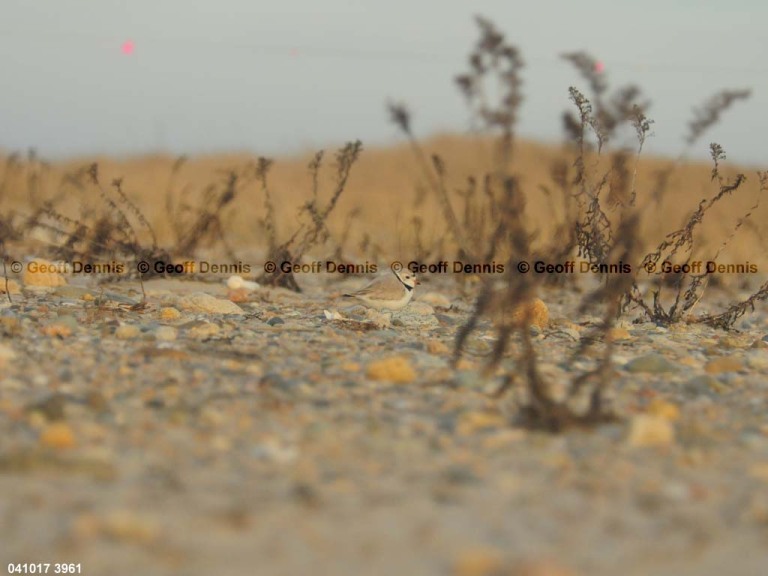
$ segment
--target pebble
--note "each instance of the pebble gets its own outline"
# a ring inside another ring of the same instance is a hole
[[[148,517],[128,509],[119,509],[108,512],[96,521],[97,530],[114,541],[141,544],[147,544],[157,539],[160,533],[156,523]]]
[[[451,304],[450,299],[443,294],[433,291],[417,295],[416,301],[425,303],[433,307],[437,308],[437,307],[446,309],[450,308]]]
[[[748,352],[745,356],[747,366],[751,369],[763,372],[768,372],[768,351],[763,350],[753,351]]]
[[[45,427],[40,434],[40,443],[45,447],[51,448],[59,450],[73,449],[76,443],[74,433],[69,425],[64,422],[55,422]]]
[[[156,329],[154,333],[155,339],[159,341],[168,342],[175,341],[178,336],[178,331],[175,327],[169,326],[161,326]]]
[[[39,288],[53,288],[67,284],[66,279],[62,275],[55,271],[50,270],[58,270],[58,265],[47,260],[35,258],[25,263],[22,277],[22,282],[26,287]],[[40,273],[41,268],[46,271]]]
[[[440,326],[450,327],[454,327],[460,324],[461,320],[458,318],[444,314],[436,313],[435,317],[437,321]]]
[[[4,367],[17,357],[17,355],[14,349],[7,345],[0,343],[0,367]]]
[[[652,401],[648,407],[647,412],[649,414],[660,417],[672,422],[678,420],[680,417],[680,411],[677,405],[658,398]]]
[[[743,362],[738,358],[730,356],[725,356],[716,358],[707,362],[704,368],[708,374],[719,374],[727,372],[737,372],[743,369]]]
[[[749,475],[754,478],[756,478],[768,484],[768,462],[763,462],[755,464],[750,468]]]
[[[196,340],[205,340],[218,335],[222,331],[218,324],[207,322],[196,322],[193,326],[189,327],[186,331],[187,336]]]
[[[493,345],[492,342],[485,338],[481,339],[471,335],[464,343],[462,351],[467,354],[478,356],[485,356],[491,353],[493,349]]]
[[[412,301],[408,307],[408,311],[413,314],[424,316],[434,315],[434,308],[428,304],[422,301]]]
[[[85,287],[73,285],[64,285],[56,288],[52,293],[56,296],[67,299],[80,300],[85,300],[87,296],[93,296],[93,291]]]
[[[627,441],[630,447],[666,446],[673,443],[675,435],[673,426],[667,418],[655,415],[647,414],[639,414],[632,417],[629,423],[629,429]]]
[[[302,383],[295,379],[289,379],[277,372],[268,372],[261,377],[259,384],[259,388],[263,390],[270,390],[283,392],[291,394],[295,393],[302,388]]]
[[[531,326],[543,329],[548,327],[550,318],[548,306],[539,298],[535,298],[529,301],[519,304],[510,311],[506,311],[498,316],[497,322],[509,323],[513,326],[517,326],[526,321]]]
[[[245,290],[249,292],[255,291],[260,288],[259,284],[255,282],[247,280],[238,275],[231,275],[225,282],[225,283],[229,290]]]
[[[482,547],[473,547],[461,550],[454,562],[453,572],[454,576],[494,576],[501,575],[504,564],[504,557],[501,551],[494,548]]]
[[[299,452],[295,446],[284,444],[275,439],[269,439],[251,448],[251,456],[257,459],[262,459],[279,464],[289,464],[297,459]]]
[[[139,327],[135,325],[129,324],[124,324],[119,326],[115,331],[115,338],[122,340],[129,340],[139,338],[141,335],[141,331]]]
[[[8,293],[12,295],[17,295],[21,294],[21,288],[18,282],[12,279],[8,279],[7,284],[7,292],[6,289],[6,283],[4,279],[0,278],[0,294],[4,294]]]
[[[77,319],[70,315],[61,315],[45,324],[41,329],[42,333],[47,336],[65,338],[71,336],[78,328],[78,324]]]
[[[740,349],[749,348],[752,343],[752,339],[747,335],[740,336],[726,336],[719,339],[718,345],[723,349]]]
[[[160,311],[159,316],[161,320],[168,321],[179,320],[182,316],[181,312],[177,309],[173,307],[163,307]]]
[[[451,350],[448,345],[438,340],[428,340],[426,348],[430,354],[441,355],[450,354]]]
[[[567,568],[558,562],[548,559],[535,560],[525,561],[514,565],[509,574],[513,576],[576,576],[576,573]]]
[[[501,428],[507,425],[507,419],[497,412],[479,411],[473,411],[462,414],[457,423],[456,432],[462,436],[466,436],[474,434],[480,431]]]
[[[648,373],[665,373],[678,371],[678,367],[661,354],[655,353],[650,353],[634,359],[627,363],[624,367],[627,371],[635,373],[639,372]]]
[[[12,316],[0,316],[0,336],[14,337],[22,335],[22,323],[19,318]]]
[[[369,363],[366,368],[366,377],[372,380],[383,380],[395,383],[409,383],[416,379],[416,374],[408,358],[400,356],[394,356]]]
[[[189,312],[195,312],[211,314],[229,314],[244,315],[245,313],[238,305],[228,300],[220,299],[203,292],[198,292],[179,298],[178,307]]]
[[[64,395],[58,393],[54,393],[36,402],[31,403],[26,406],[27,413],[40,413],[46,420],[50,421],[63,420],[65,417],[65,411],[66,399]]]
[[[74,331],[78,329],[79,325],[78,321],[76,317],[70,314],[60,314],[53,322],[67,327]]]
[[[718,379],[709,374],[704,374],[695,376],[686,382],[683,386],[688,393],[692,393],[713,392],[722,389],[722,385]]]
[[[96,413],[105,413],[109,411],[110,406],[109,401],[103,393],[97,390],[93,390],[86,394],[85,401],[87,407]]]
[[[409,306],[401,311],[397,312],[391,323],[393,326],[402,327],[413,327],[422,330],[430,330],[439,326],[439,322],[433,313],[423,313],[417,310],[410,310],[411,306]]]
[[[628,340],[632,338],[631,334],[626,328],[620,327],[614,327],[609,330],[606,336],[607,340],[615,341],[619,341]]]

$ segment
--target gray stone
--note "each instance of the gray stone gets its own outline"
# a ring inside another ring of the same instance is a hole
[[[657,353],[651,353],[634,359],[627,363],[624,367],[627,371],[635,373],[637,372],[650,373],[665,373],[678,371],[678,366],[670,361],[662,355]]]

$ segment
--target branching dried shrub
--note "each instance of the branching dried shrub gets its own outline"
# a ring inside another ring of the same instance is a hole
[[[713,126],[719,122],[723,113],[729,109],[735,103],[739,101],[748,99],[751,95],[751,90],[745,89],[740,90],[723,90],[710,97],[702,106],[694,108],[694,117],[688,124],[689,131],[685,139],[686,144],[690,146],[696,143],[703,135],[707,131]]]
[[[170,258],[167,252],[159,248],[153,228],[141,211],[128,197],[124,191],[122,179],[115,179],[108,190],[100,182],[98,165],[94,163],[65,176],[56,194],[51,198],[42,202],[26,219],[21,228],[24,235],[28,236],[39,230],[48,232],[53,239],[48,247],[48,257],[68,261],[76,260],[85,264],[108,264],[114,261],[131,262],[124,275],[105,274],[109,280],[135,276],[136,264],[142,260],[151,264],[148,274],[137,274],[143,283],[144,277],[153,275],[153,264],[158,261],[169,262]],[[66,216],[56,208],[56,204],[64,195],[77,194],[81,200],[81,215],[77,217]],[[86,198],[94,195],[99,198],[101,209],[88,207]],[[138,229],[143,229],[151,242],[147,245],[140,237]]]
[[[639,159],[653,122],[644,113],[650,103],[637,104],[628,99],[639,96],[640,91],[630,86],[619,91],[620,97],[613,98],[614,106],[605,106],[602,102],[602,95],[607,89],[607,82],[602,75],[594,71],[595,61],[583,52],[569,56],[590,82],[599,103],[595,111],[591,101],[575,87],[569,87],[570,98],[578,113],[578,118],[574,118],[569,112],[565,117],[569,120],[565,123],[566,133],[572,137],[576,153],[573,165],[575,172],[571,185],[563,188],[574,197],[574,209],[569,215],[575,225],[570,248],[577,247],[579,257],[585,258],[590,264],[602,265],[608,263],[607,256],[615,242],[614,229],[619,226],[624,209],[634,209],[636,202],[636,176]],[[599,160],[612,136],[623,125],[632,126],[638,142],[634,155],[634,165],[629,172],[629,151],[621,148],[610,155],[610,168],[601,172],[599,168]],[[597,157],[590,161],[589,153],[590,149],[589,138],[591,132],[597,141]],[[564,177],[555,175],[556,181],[564,181]]]
[[[195,255],[202,247],[209,250],[215,246],[221,245],[229,260],[238,260],[227,238],[226,231],[235,212],[234,207],[236,199],[242,194],[242,190],[252,182],[253,177],[248,170],[227,169],[218,172],[220,177],[218,181],[207,185],[203,190],[201,197],[193,196],[188,185],[175,193],[175,181],[187,161],[186,156],[180,156],[172,165],[166,186],[165,199],[166,216],[170,223],[173,236],[172,244],[174,253],[185,258]]]
[[[589,125],[597,138],[598,152],[605,144],[616,136],[621,127],[631,124],[639,112],[644,115],[650,106],[650,101],[642,99],[642,92],[639,87],[632,84],[620,87],[610,94],[607,76],[599,70],[597,60],[584,51],[564,54],[562,58],[572,64],[589,85],[591,94],[588,98],[571,87],[571,97],[579,112],[578,117],[571,111],[566,111],[563,115],[563,126],[567,136],[584,148],[587,144],[584,137],[585,126]]]
[[[341,260],[354,218],[354,212],[348,214],[344,230],[339,238],[332,236],[327,224],[347,184],[352,168],[362,149],[361,142],[351,142],[338,151],[335,160],[334,188],[326,201],[320,198],[320,171],[324,154],[318,153],[310,165],[312,182],[311,197],[300,210],[298,226],[284,242],[279,243],[274,205],[267,177],[272,162],[264,158],[240,168],[221,171],[221,178],[204,188],[200,197],[193,197],[188,186],[176,191],[175,181],[186,160],[183,156],[172,165],[165,192],[166,216],[173,236],[171,251],[159,248],[157,236],[149,221],[124,190],[123,179],[115,179],[108,188],[102,184],[96,164],[65,174],[58,187],[43,198],[40,181],[45,165],[33,158],[35,165],[30,168],[15,156],[6,161],[0,181],[0,198],[9,190],[25,190],[31,209],[26,213],[0,214],[0,236],[4,255],[7,241],[16,240],[41,244],[40,249],[47,257],[68,261],[76,260],[86,264],[116,261],[137,263],[142,260],[150,263],[150,270],[142,276],[154,275],[156,262],[172,262],[172,255],[188,258],[202,250],[221,245],[232,260],[237,260],[225,234],[235,211],[235,200],[253,183],[260,184],[264,198],[266,215],[263,221],[270,257],[276,261],[298,262],[314,246],[331,243],[331,254]],[[261,282],[299,289],[291,274],[286,279],[278,269],[277,274],[261,277]],[[79,213],[74,216],[60,205],[74,198],[79,200]],[[128,272],[137,270],[129,264]],[[109,281],[121,278],[108,276]]]
[[[25,198],[32,206],[38,205],[42,182],[48,174],[49,166],[38,159],[35,152],[31,149],[25,162],[19,154],[12,154],[8,156],[3,164],[0,179],[0,206],[7,207],[11,200],[9,197],[14,190],[18,196],[18,191],[23,190]],[[24,235],[23,222],[24,216],[16,211],[1,209],[0,214],[0,255],[3,259],[4,265],[8,257],[8,250],[9,246],[22,240]]]
[[[388,104],[390,119],[406,136],[426,182],[426,187],[435,193],[448,233],[455,243],[457,260],[488,261],[494,257],[497,245],[493,242],[495,215],[500,203],[498,188],[491,182],[492,177],[503,180],[513,154],[514,134],[520,106],[523,100],[521,71],[524,65],[518,49],[507,41],[491,21],[477,16],[476,21],[480,31],[479,38],[468,58],[469,70],[454,79],[465,100],[473,123],[479,131],[497,136],[492,160],[493,168],[479,183],[476,178],[467,178],[465,188],[458,193],[459,204],[463,206],[463,218],[457,214],[448,184],[449,176],[444,160],[440,156],[428,154],[412,131],[409,110],[402,104]]]
[[[671,275],[674,293],[668,306],[664,306],[662,296],[664,283],[660,281],[652,292],[652,301],[648,303],[635,282],[626,296],[625,307],[631,303],[637,305],[645,314],[648,319],[660,324],[667,325],[685,320],[691,322],[699,322],[723,329],[730,329],[738,318],[754,307],[755,302],[768,298],[768,284],[764,284],[758,291],[743,301],[731,304],[726,311],[719,314],[709,314],[698,317],[691,316],[692,311],[704,295],[704,290],[716,270],[688,268],[692,260],[696,241],[696,233],[708,212],[720,201],[733,195],[746,182],[746,176],[739,174],[729,180],[720,173],[720,165],[726,156],[720,144],[712,143],[710,149],[713,162],[712,181],[717,181],[717,190],[711,198],[701,200],[697,208],[681,228],[668,234],[655,250],[644,257],[640,267],[654,275],[664,274],[664,265],[678,265],[682,271]],[[768,178],[765,172],[758,172],[760,185],[757,199],[745,214],[738,220],[729,236],[725,238],[709,261],[715,262],[731,240],[759,206],[760,198],[768,189]]]
[[[258,280],[265,285],[279,286],[299,292],[301,291],[292,272],[284,272],[279,264],[285,262],[298,263],[314,246],[321,246],[334,239],[328,227],[327,222],[337,205],[339,199],[346,187],[353,167],[362,151],[362,143],[358,141],[348,143],[336,152],[334,168],[335,175],[333,190],[327,202],[323,205],[319,197],[319,177],[324,154],[318,151],[308,166],[312,184],[312,196],[299,211],[299,225],[287,240],[278,245],[275,213],[268,178],[268,174],[272,164],[271,160],[260,158],[256,166],[256,178],[260,182],[264,196],[265,216],[263,225],[267,234],[268,246],[267,260],[276,263],[276,268],[272,271],[265,271]],[[341,244],[336,242],[335,248],[330,251],[338,257],[341,253]]]
[[[479,38],[469,56],[469,71],[456,77],[455,81],[463,95],[470,110],[472,120],[480,123],[480,128],[486,131],[501,133],[497,149],[497,160],[499,168],[507,164],[511,157],[515,126],[518,119],[518,112],[523,100],[521,73],[524,63],[517,48],[508,42],[504,36],[491,21],[481,17],[476,17],[476,22],[480,30]]]
[[[562,159],[555,160],[549,171],[554,187],[543,186],[542,191],[554,206],[561,205],[560,215],[553,212],[555,227],[552,235],[561,241],[546,253],[550,261],[564,261],[576,255],[594,265],[602,266],[609,263],[608,255],[617,241],[615,230],[621,226],[624,212],[635,209],[637,194],[637,169],[645,142],[650,135],[653,122],[645,114],[651,103],[647,100],[640,100],[641,91],[633,85],[622,87],[609,95],[609,85],[604,73],[597,71],[596,61],[583,51],[563,56],[573,63],[590,85],[596,105],[576,87],[569,87],[569,97],[577,112],[567,112],[563,115],[565,134],[574,158],[570,164]],[[637,143],[634,150],[626,146],[610,147],[622,130],[635,137]],[[552,274],[545,279],[550,284],[563,284],[566,280],[565,276]]]
[[[495,371],[511,346],[514,350],[515,366],[504,374],[504,389],[522,379],[526,395],[520,413],[523,425],[555,431],[574,425],[590,425],[615,418],[606,398],[612,375],[612,345],[608,336],[619,312],[621,300],[632,280],[621,274],[611,276],[583,301],[582,307],[601,306],[603,322],[594,329],[595,340],[607,342],[593,370],[577,375],[566,387],[565,397],[558,397],[553,386],[541,373],[538,346],[531,334],[533,302],[545,277],[520,272],[516,264],[522,261],[544,260],[554,262],[577,245],[589,251],[589,257],[599,261],[633,258],[637,247],[637,215],[633,213],[619,220],[615,235],[599,202],[599,193],[608,183],[607,177],[592,185],[582,153],[575,179],[568,179],[568,167],[560,167],[559,189],[563,192],[564,218],[575,214],[569,197],[578,195],[577,202],[588,215],[584,221],[561,222],[561,231],[573,230],[564,236],[572,240],[563,251],[563,237],[557,237],[535,255],[531,244],[537,230],[531,230],[525,215],[526,196],[517,176],[510,171],[517,113],[522,97],[520,93],[522,61],[516,48],[488,20],[478,19],[480,38],[470,56],[470,72],[456,78],[470,110],[484,131],[496,136],[492,168],[480,178],[471,180],[459,199],[464,201],[464,217],[457,217],[448,189],[446,165],[439,157],[429,158],[413,134],[409,114],[403,105],[389,105],[390,117],[408,138],[428,186],[437,199],[445,218],[447,230],[457,246],[458,253],[479,261],[503,258],[505,268],[503,287],[481,277],[482,285],[472,313],[457,335],[453,361],[459,361],[469,337],[487,320],[495,321],[496,342],[485,369],[489,372]],[[598,119],[593,116],[589,102],[574,89],[571,95],[580,110],[580,130],[582,150],[586,149],[584,134],[588,125],[600,139],[608,138]],[[609,114],[629,123],[641,116],[638,106],[627,111],[626,101],[606,108],[602,115],[607,118]],[[580,411],[572,400],[585,393],[589,401],[586,409]],[[491,99],[487,84],[502,86],[499,101]],[[631,185],[623,181],[624,195],[631,201]],[[574,352],[574,358],[583,356],[585,349],[584,344]]]
[[[445,180],[446,175],[445,166],[441,158],[435,154],[429,157],[411,129],[410,111],[402,104],[389,103],[388,108],[390,119],[406,136],[421,170],[427,181],[427,187],[435,193],[445,222],[449,233],[459,248],[460,253],[472,253],[465,233],[460,224],[449,195]]]
[[[576,202],[574,239],[580,256],[593,264],[601,265],[611,262],[607,256],[617,239],[616,233],[627,214],[634,214],[637,202],[637,165],[652,124],[645,112],[649,103],[637,104],[630,101],[641,93],[632,86],[621,89],[608,107],[604,102],[608,86],[603,74],[597,72],[595,60],[584,52],[565,55],[589,82],[595,104],[574,87],[568,91],[578,114],[566,113],[564,128],[575,144],[574,176],[571,189]],[[732,181],[725,180],[720,171],[720,162],[726,158],[722,149],[718,144],[711,144],[711,154],[713,161],[712,180],[717,181],[718,190],[710,200],[703,200],[681,228],[671,233],[635,267],[635,271],[648,270],[660,275],[664,263],[688,264],[694,254],[695,245],[694,234],[708,211],[721,200],[732,195],[747,179],[739,173]],[[662,298],[663,282],[652,292],[652,302],[647,302],[634,280],[625,295],[620,310],[627,311],[632,303],[642,310],[647,319],[664,325],[692,319],[691,312],[701,299],[712,274],[711,270],[702,274],[681,273],[664,277],[672,282],[674,293],[671,298]],[[685,141],[689,147],[720,119],[723,112],[736,102],[749,97],[749,90],[726,90],[717,94],[695,111]],[[618,128],[627,122],[634,128],[638,143],[632,170],[628,166],[628,152],[621,150],[611,153],[610,169],[600,172],[598,160]],[[702,317],[696,320],[721,327],[728,327],[763,295],[760,289],[753,297],[729,307],[730,312]],[[672,192],[669,188],[671,174],[678,165],[678,161],[657,176],[652,196],[657,204],[662,197]],[[716,259],[759,204],[759,196],[757,201],[739,221],[712,258]],[[591,134],[596,141],[596,160],[590,162],[588,138]],[[761,175],[761,195],[766,183]],[[562,182],[568,180],[558,175],[554,180]]]
[[[655,182],[651,196],[655,203],[659,204],[666,193],[668,193],[670,181],[673,175],[686,158],[690,150],[700,141],[704,134],[720,121],[724,113],[739,101],[748,99],[751,95],[751,90],[743,89],[725,89],[716,93],[699,106],[693,108],[694,116],[688,123],[688,132],[684,138],[685,146],[676,159],[670,162],[667,167],[657,171],[654,178]]]
[[[561,219],[554,226],[557,242],[533,252],[531,240],[536,234],[524,216],[526,196],[514,174],[509,171],[520,95],[522,58],[490,21],[479,19],[480,37],[470,56],[470,71],[456,78],[477,127],[497,136],[491,170],[479,178],[471,178],[455,199],[450,193],[448,169],[440,157],[428,155],[413,134],[410,115],[403,105],[389,105],[390,118],[408,138],[428,188],[434,194],[444,218],[446,231],[455,243],[457,255],[476,260],[504,256],[506,264],[503,288],[483,279],[472,315],[457,334],[454,361],[458,361],[469,337],[487,320],[495,321],[496,342],[485,369],[495,372],[511,346],[515,363],[504,375],[503,390],[521,379],[526,396],[520,414],[525,425],[556,431],[572,425],[588,425],[616,418],[607,399],[612,378],[612,329],[630,301],[642,307],[651,320],[678,321],[694,306],[701,280],[693,280],[693,292],[680,291],[671,309],[645,304],[637,289],[636,273],[645,265],[693,250],[693,233],[707,209],[742,186],[743,176],[725,181],[717,167],[723,152],[716,146],[712,150],[719,192],[708,202],[703,202],[686,225],[666,237],[655,252],[642,257],[639,223],[643,214],[638,207],[638,162],[654,122],[646,116],[649,104],[637,87],[629,85],[610,93],[606,77],[588,54],[581,52],[564,55],[590,84],[590,98],[574,87],[568,91],[575,110],[564,115],[564,126],[573,143],[573,165],[558,163],[552,167],[554,187],[541,190],[553,201],[560,196]],[[515,264],[521,260],[559,262],[575,255],[595,265],[627,263],[633,272],[604,273],[598,287],[584,297],[578,312],[597,307],[601,320],[575,349],[569,362],[596,358],[589,369],[575,376],[559,396],[541,373],[537,345],[530,332],[531,308],[524,304],[534,298],[545,276],[519,273]],[[695,142],[732,103],[749,95],[745,91],[725,92],[697,111],[687,141]],[[763,286],[751,297],[729,307],[724,313],[700,319],[712,325],[727,326],[768,295],[768,286]],[[635,137],[635,150],[622,146],[609,149],[622,131]],[[488,84],[501,87],[498,102],[489,97]],[[757,207],[757,202],[735,227],[734,234]],[[668,176],[657,181],[666,186],[670,182]],[[590,346],[603,346],[588,354]]]

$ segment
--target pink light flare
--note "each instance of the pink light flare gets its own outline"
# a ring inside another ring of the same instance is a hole
[[[121,51],[124,55],[128,56],[133,54],[135,49],[135,44],[132,40],[127,40],[121,44]]]
[[[605,70],[605,66],[604,62],[600,61],[596,61],[594,67],[594,71],[598,74],[602,74]]]

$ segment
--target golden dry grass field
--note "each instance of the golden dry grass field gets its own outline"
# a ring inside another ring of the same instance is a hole
[[[563,201],[579,187],[555,184],[552,167],[565,167],[565,183],[573,182],[577,154],[571,149],[517,141],[510,170],[520,187],[495,186],[494,192],[517,201],[490,215],[482,183],[468,196],[467,181],[491,173],[492,142],[460,136],[438,136],[421,144],[424,156],[439,155],[446,169],[444,198],[409,146],[363,149],[333,211],[324,216],[337,183],[333,149],[325,155],[316,201],[309,166],[315,152],[275,160],[267,179],[270,203],[257,176],[258,157],[244,154],[197,157],[178,165],[175,157],[87,158],[49,165],[23,156],[0,164],[0,249],[12,273],[0,303],[0,494],[0,565],[13,573],[29,573],[39,562],[63,562],[81,574],[253,574],[519,576],[759,574],[768,561],[768,425],[768,318],[764,304],[768,289],[739,274],[725,275],[724,283],[679,290],[627,274],[583,274],[585,282],[550,282],[531,274],[423,274],[407,307],[378,317],[343,298],[369,279],[339,274],[297,274],[300,293],[263,282],[244,293],[220,281],[223,275],[137,278],[94,274],[28,274],[32,256],[67,261],[60,251],[80,234],[100,241],[81,243],[87,259],[117,258],[243,259],[257,278],[270,250],[270,221],[281,243],[303,228],[329,234],[329,241],[292,244],[306,260],[450,260],[461,256],[446,219],[445,198],[479,254],[500,237],[494,259],[562,256],[569,230],[595,222]],[[701,258],[711,258],[725,242],[719,263],[756,263],[765,282],[766,206],[754,207],[761,181],[756,171],[722,165],[714,182],[711,165],[662,159],[642,156],[632,186],[634,162],[584,156],[586,186],[599,192],[609,219],[620,219],[627,192],[636,189],[642,247],[634,253],[634,232],[610,239],[606,260],[625,254],[641,259],[743,171],[747,182],[707,210],[691,241]],[[616,319],[624,290],[632,288],[635,306]],[[578,248],[605,248],[598,235],[579,239]],[[223,236],[201,231],[196,222],[220,222]],[[165,254],[143,251],[152,244],[150,226]],[[670,173],[662,193],[654,196],[659,173]],[[196,242],[179,241],[182,220]],[[518,242],[521,221],[533,242]],[[652,288],[666,289],[659,308]],[[533,306],[516,306],[535,291]],[[495,220],[507,235],[489,233]]]
[[[410,258],[415,248],[415,218],[422,220],[422,242],[428,246],[447,235],[444,217],[409,144],[390,147],[365,147],[327,224],[336,242],[348,231],[344,246],[345,256],[356,259],[379,255],[381,259]],[[140,209],[156,231],[160,245],[173,250],[174,238],[171,224],[178,216],[179,205],[198,206],[211,186],[221,188],[228,171],[240,171],[258,158],[255,154],[222,154],[190,157],[173,173],[178,158],[162,154],[128,158],[85,158],[50,164],[45,168],[21,159],[14,169],[4,162],[2,200],[5,209],[28,210],[30,202],[29,175],[39,174],[37,201],[53,198],[65,177],[97,161],[101,183],[107,189],[114,178],[121,178],[124,192]],[[711,163],[691,162],[641,155],[635,179],[643,240],[647,248],[657,245],[667,234],[680,227],[703,199],[712,197],[719,188],[711,179]],[[522,140],[516,144],[511,170],[518,178],[526,200],[526,223],[539,242],[551,240],[555,222],[564,219],[562,197],[552,179],[552,168],[558,163],[572,168],[576,155],[565,147]],[[441,156],[447,169],[446,184],[456,211],[461,218],[467,179],[489,172],[492,143],[487,139],[442,134],[424,141],[424,151]],[[315,151],[276,159],[268,176],[274,204],[278,240],[283,241],[295,230],[298,211],[312,197],[312,180],[308,167]],[[729,178],[740,172],[747,176],[746,183],[708,213],[694,240],[704,259],[711,256],[758,199],[759,183],[755,168],[735,166],[725,163],[721,172]],[[222,213],[226,239],[236,252],[248,256],[262,252],[266,242],[261,220],[265,212],[264,194],[258,180],[242,178],[235,199]],[[762,271],[768,268],[765,248],[767,206],[760,206],[732,239],[718,260],[726,263],[756,262]],[[62,195],[56,205],[59,211],[76,219],[86,205],[99,206],[99,195],[68,192]],[[325,202],[333,193],[334,149],[327,148],[320,174],[319,200]],[[599,164],[588,159],[595,183],[607,173],[608,179],[602,194],[610,198],[614,175],[610,170],[610,154],[604,154]],[[658,203],[651,198],[658,174],[675,166]],[[631,155],[627,164],[631,176],[635,160]],[[170,215],[167,201],[169,194],[173,202]],[[366,235],[370,241],[361,247]]]

